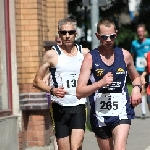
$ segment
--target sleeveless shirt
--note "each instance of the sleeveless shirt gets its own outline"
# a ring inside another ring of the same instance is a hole
[[[91,74],[89,82],[89,84],[91,84],[100,80],[109,72],[111,72],[113,75],[113,82],[109,86],[103,87],[97,90],[96,92],[89,96],[90,103],[91,107],[91,124],[97,127],[105,126],[108,124],[110,124],[116,122],[121,119],[130,119],[134,118],[134,109],[130,103],[130,100],[128,92],[126,85],[127,68],[125,63],[124,58],[123,52],[121,48],[115,47],[114,50],[114,61],[112,65],[110,66],[108,66],[103,62],[97,49],[92,50],[90,53],[92,56],[92,61],[93,59]],[[122,93],[123,97],[122,99],[119,99],[119,101],[121,105],[121,110],[118,116],[98,116],[95,112],[95,107],[96,93]]]
[[[57,45],[52,47],[56,52],[58,56],[58,62],[56,66],[57,67],[49,68],[51,73],[51,82],[50,84],[51,86],[56,88],[61,87],[63,86],[64,88],[63,82],[65,81],[62,81],[62,74],[66,74],[64,75],[64,79],[66,75],[66,81],[68,86],[73,86],[73,83],[75,88],[76,88],[77,81],[76,79],[72,79],[67,75],[71,74],[75,74],[79,75],[82,62],[84,58],[83,54],[81,52],[82,47],[81,46],[76,44],[77,49],[78,51],[76,56],[71,56],[73,57],[68,56],[64,53],[62,52],[60,47]],[[85,104],[86,100],[86,98],[83,98],[79,100],[76,96],[76,92],[73,93],[67,92],[63,98],[58,98],[55,96],[51,95],[51,99],[60,105],[65,106],[75,106],[81,104]]]

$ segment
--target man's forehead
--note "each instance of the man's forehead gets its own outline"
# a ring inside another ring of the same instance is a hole
[[[100,33],[109,34],[111,34],[115,32],[114,26],[112,25],[108,26],[102,25],[100,27]]]
[[[139,31],[144,31],[146,30],[142,27],[140,27],[136,30]]]
[[[68,23],[61,25],[61,29],[69,28],[74,29],[73,23],[72,25],[69,21]]]

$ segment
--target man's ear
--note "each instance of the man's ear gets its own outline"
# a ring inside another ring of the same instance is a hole
[[[147,36],[147,31],[145,29],[145,36]]]
[[[75,36],[76,37],[79,35],[76,33]]]
[[[98,40],[99,40],[100,37],[98,33],[96,32],[95,34]]]
[[[115,33],[116,33],[117,36],[118,34],[118,30],[117,29]]]
[[[61,35],[59,31],[58,32],[58,37],[61,37]]]

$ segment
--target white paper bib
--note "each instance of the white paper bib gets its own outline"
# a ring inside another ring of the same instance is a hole
[[[146,62],[145,58],[141,57],[137,57],[136,64],[137,67],[140,68],[144,68],[145,66],[145,62]]]
[[[97,115],[98,116],[118,116],[120,112],[121,105],[121,101],[123,97],[122,93],[96,93],[95,108],[95,112]]]
[[[78,81],[79,74],[74,72],[64,72],[66,73],[61,73],[61,76],[62,84],[64,88],[64,91],[65,89],[68,93],[69,94],[76,95],[77,79]]]

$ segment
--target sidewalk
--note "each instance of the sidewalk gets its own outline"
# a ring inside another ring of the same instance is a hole
[[[146,109],[147,114],[147,118],[146,119],[142,119],[140,118],[141,114],[141,109],[140,104],[139,106],[135,108],[135,112],[136,116],[134,120],[132,120],[132,124],[131,126],[129,135],[127,143],[127,150],[150,150],[150,112],[149,114],[148,109]],[[98,146],[97,145],[96,139],[93,133],[89,131],[86,131],[85,134],[85,138],[83,144],[83,150],[99,150]],[[147,108],[147,106],[145,107]]]
[[[139,106],[135,108],[135,112],[136,116],[134,120],[133,119],[132,124],[131,126],[129,135],[127,143],[127,150],[150,150],[150,114],[147,109],[147,118],[146,119],[142,119],[140,118],[141,114],[141,110],[140,105]],[[83,144],[83,150],[99,150],[98,145],[97,147],[97,142],[93,132],[91,132],[87,130],[85,133],[85,136]],[[52,145],[46,147],[42,147],[40,148],[38,147],[25,149],[28,150],[54,150],[52,143],[50,144]],[[145,107],[147,108],[147,106]]]

